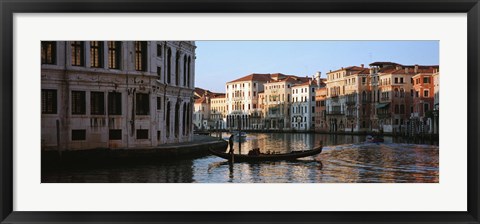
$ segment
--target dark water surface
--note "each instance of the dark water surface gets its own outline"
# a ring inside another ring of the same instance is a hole
[[[413,183],[439,183],[439,147],[434,145],[401,143],[406,141],[401,139],[385,138],[385,143],[365,143],[365,136],[313,134],[299,133],[249,133],[246,140],[242,141],[240,153],[245,154],[252,148],[260,148],[262,152],[285,152],[310,149],[323,143],[324,149],[322,153],[314,157],[308,157],[293,161],[254,163],[236,163],[231,167],[226,160],[213,156],[209,156],[197,159],[167,162],[163,161],[157,164],[108,167],[88,167],[71,169],[42,171],[42,182],[79,183],[103,183],[107,182],[120,183],[215,183],[348,183],[390,183],[394,182]],[[239,143],[235,142],[235,152],[239,154]],[[228,135],[224,133],[223,138],[228,139]]]

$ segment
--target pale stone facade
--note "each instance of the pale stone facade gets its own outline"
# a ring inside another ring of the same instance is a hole
[[[300,130],[307,131],[314,130],[315,126],[315,95],[318,85],[316,80],[308,80],[307,82],[300,84],[294,85],[292,88],[292,93],[291,120],[291,128],[294,130]]]
[[[210,115],[213,125],[214,129],[226,129],[226,114],[227,110],[225,94],[216,94],[218,95],[212,97],[211,100]]]
[[[195,43],[191,41],[56,41],[54,42],[42,42],[41,93],[42,110],[41,121],[41,145],[43,150],[83,150],[99,148],[121,149],[130,148],[153,148],[162,144],[192,141],[193,89],[195,72]]]
[[[270,74],[251,74],[249,75],[227,83],[226,84],[226,94],[227,116],[226,122],[229,129],[251,129],[253,126],[252,119],[255,115],[263,112],[259,107],[258,97],[258,93],[264,91],[264,83],[271,80]]]

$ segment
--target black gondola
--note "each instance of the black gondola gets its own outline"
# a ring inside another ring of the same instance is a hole
[[[234,162],[255,162],[270,161],[293,160],[304,157],[316,155],[322,152],[322,146],[310,150],[302,151],[293,151],[289,153],[279,154],[266,154],[252,155],[238,154],[234,154],[233,157]],[[210,153],[214,155],[228,160],[231,158],[231,154],[224,152],[217,151],[209,148]]]

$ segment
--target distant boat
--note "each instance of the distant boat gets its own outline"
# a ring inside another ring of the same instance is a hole
[[[322,152],[322,146],[309,150],[303,151],[293,151],[289,153],[277,154],[266,154],[262,153],[255,155],[233,154],[233,158],[234,162],[253,162],[272,161],[293,160],[304,157],[316,155]],[[232,155],[228,153],[224,152],[217,151],[209,148],[210,153],[216,156],[229,160]]]
[[[368,135],[366,138],[366,142],[373,143],[385,142],[384,141],[384,139],[380,136],[376,136]]]
[[[247,136],[246,132],[243,132],[235,131],[231,133],[233,134],[235,138],[240,139],[245,139]]]

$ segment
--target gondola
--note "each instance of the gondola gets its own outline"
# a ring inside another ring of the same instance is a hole
[[[310,150],[302,151],[293,151],[289,153],[279,154],[264,154],[262,153],[258,155],[233,154],[233,158],[234,162],[255,162],[270,161],[293,160],[304,157],[316,155],[322,152],[322,146]],[[216,156],[229,160],[231,159],[231,154],[224,152],[217,151],[209,148],[210,153]]]

